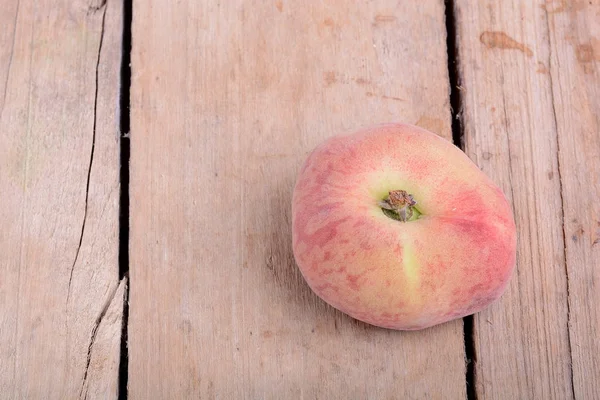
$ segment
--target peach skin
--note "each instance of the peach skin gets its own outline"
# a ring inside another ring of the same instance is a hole
[[[460,150],[447,140],[418,127],[402,124],[385,124],[330,138],[317,147],[309,156],[302,167],[295,186],[292,203],[293,252],[298,266],[311,289],[326,302],[354,318],[376,326],[400,330],[422,329],[478,312],[501,296],[514,269],[516,254],[516,229],[511,209],[502,191]]]

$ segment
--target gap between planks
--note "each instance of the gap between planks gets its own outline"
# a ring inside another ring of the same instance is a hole
[[[458,69],[459,55],[457,40],[456,19],[454,5],[454,0],[445,0],[445,13],[448,74],[450,93],[451,123],[453,143],[463,151],[465,150],[464,145],[464,128],[460,119],[462,106],[462,100],[460,76]],[[463,329],[464,339],[465,361],[466,365],[465,378],[466,391],[468,400],[477,400],[475,367],[476,357],[474,338],[474,321],[472,315],[463,318]]]
[[[120,75],[119,109],[120,147],[120,183],[119,244],[119,276],[121,280],[127,277],[128,283],[125,289],[122,328],[120,348],[120,358],[118,376],[118,399],[123,400],[128,398],[127,392],[129,368],[128,347],[129,291],[130,286],[129,277],[129,219],[130,213],[129,188],[130,172],[129,168],[130,152],[130,101],[132,30],[132,18],[133,0],[123,0],[123,22],[121,68]]]

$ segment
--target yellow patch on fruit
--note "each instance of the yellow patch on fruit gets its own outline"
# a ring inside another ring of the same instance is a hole
[[[412,244],[410,238],[403,235],[402,239],[403,247],[402,254],[404,274],[405,274],[407,284],[407,296],[411,303],[415,304],[419,303],[421,298],[418,294],[419,278],[419,271],[420,267]]]

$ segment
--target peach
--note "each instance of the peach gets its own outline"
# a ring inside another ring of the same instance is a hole
[[[293,252],[300,271],[312,290],[327,303],[354,318],[376,326],[400,330],[422,329],[481,311],[501,296],[515,267],[516,249],[516,229],[511,209],[503,193],[463,152],[447,140],[418,127],[401,124],[387,124],[328,139],[310,154],[300,171],[294,190],[292,208]]]

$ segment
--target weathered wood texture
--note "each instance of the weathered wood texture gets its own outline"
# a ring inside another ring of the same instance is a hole
[[[394,332],[363,325],[334,311],[313,295],[297,270],[291,250],[290,203],[296,173],[310,150],[328,136],[375,123],[396,120],[419,124],[449,138],[450,124],[443,2],[430,0],[415,3],[384,0],[366,2],[244,1],[134,1],[132,70],[131,185],[131,277],[129,343],[129,396],[134,399],[161,398],[293,399],[465,398],[462,324],[460,320],[417,333]]]
[[[600,399],[600,75],[600,0],[556,4],[548,4],[546,8],[550,35],[550,55],[549,66],[553,97],[553,109],[558,137],[558,144],[565,241],[566,272],[568,277],[569,329],[572,369],[573,392],[576,399]]]
[[[600,100],[600,41],[600,9],[598,1],[526,1],[486,2],[456,1],[460,80],[463,101],[462,115],[466,153],[504,189],[513,205],[518,228],[519,242],[517,271],[503,300],[475,317],[474,335],[476,348],[475,378],[478,398],[492,399],[585,399],[600,398],[600,342],[597,335],[600,330],[600,216],[598,202],[600,191],[600,134],[599,130]]]
[[[122,8],[121,2],[109,0],[106,6],[90,4],[86,1],[11,1],[3,2],[0,15],[0,219],[0,398],[71,399],[81,397],[116,398],[124,289],[118,280],[119,145],[117,115],[119,73],[121,52]]]

